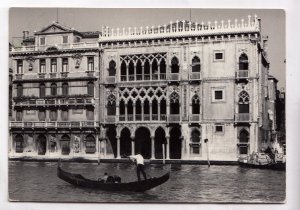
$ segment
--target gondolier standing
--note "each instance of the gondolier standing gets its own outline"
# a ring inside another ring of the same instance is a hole
[[[140,177],[140,173],[142,173],[145,180],[147,179],[146,176],[146,174],[144,170],[144,160],[143,156],[139,153],[137,155],[133,155],[129,156],[130,159],[136,163],[137,169],[137,175],[138,181],[141,181]]]

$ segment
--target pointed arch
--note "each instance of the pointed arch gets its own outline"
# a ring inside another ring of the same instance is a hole
[[[238,101],[238,105],[239,113],[248,113],[250,112],[249,107],[250,109],[249,104],[249,100],[250,102],[249,95],[245,90],[244,92],[244,90],[240,92],[238,97],[239,97]]]
[[[179,61],[177,57],[173,57],[171,61],[171,73],[179,73]]]
[[[200,58],[196,56],[194,56],[192,60],[192,72],[200,72],[201,70],[201,65]]]
[[[127,79],[127,66],[125,61],[123,60],[121,63],[121,73],[120,71],[121,75],[120,73],[121,79],[121,81],[126,81]]]
[[[196,93],[192,98],[192,114],[200,114],[200,99],[198,95]]]
[[[108,76],[115,76],[116,74],[116,62],[113,60],[112,59],[109,63],[108,74]]]
[[[244,53],[242,53],[239,58],[239,70],[248,70],[249,66],[248,56]]]

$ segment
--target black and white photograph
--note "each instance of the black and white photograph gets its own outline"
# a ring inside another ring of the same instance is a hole
[[[7,88],[9,97],[8,110],[8,134],[8,202],[99,203],[115,203],[228,204],[271,204],[284,205],[287,201],[287,174],[286,165],[292,157],[288,155],[286,133],[286,11],[282,9],[250,9],[153,8],[84,8],[48,7],[11,7],[9,11],[8,32],[9,43],[8,57],[9,83]]]

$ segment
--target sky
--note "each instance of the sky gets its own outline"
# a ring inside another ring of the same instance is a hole
[[[284,88],[286,84],[285,79],[286,39],[285,30],[285,14],[284,10],[274,9],[199,9],[195,8],[191,9],[186,8],[180,9],[122,9],[118,8],[110,9],[93,9],[55,8],[11,8],[9,12],[9,41],[13,43],[17,41],[18,37],[22,37],[22,31],[27,30],[32,36],[34,31],[38,31],[57,20],[61,24],[75,29],[79,31],[101,31],[101,27],[104,25],[114,28],[149,26],[154,26],[167,24],[171,21],[182,20],[189,20],[191,15],[191,20],[195,22],[210,22],[232,19],[243,19],[247,20],[248,16],[257,14],[261,20],[262,26],[262,35],[269,37],[268,46],[268,56],[270,63],[270,74],[274,76],[279,80],[278,85],[278,89]]]

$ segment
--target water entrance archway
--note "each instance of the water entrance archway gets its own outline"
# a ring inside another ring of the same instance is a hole
[[[143,127],[141,127],[137,129],[135,133],[135,149],[136,153],[138,153],[140,152],[143,157],[147,159],[149,159],[151,156],[151,143],[150,132],[147,128]]]
[[[165,145],[166,141],[165,132],[163,128],[159,127],[155,132],[155,158],[158,159],[162,159],[163,157],[163,151],[162,148],[164,143]],[[165,156],[164,156],[166,159],[166,148],[165,151]]]
[[[181,138],[181,132],[179,127],[173,127],[170,132],[170,159],[181,159],[181,149],[182,145]]]
[[[43,135],[39,135],[37,139],[37,149],[38,155],[45,155],[47,146],[46,143],[47,145],[46,137]]]
[[[131,154],[131,137],[130,137],[131,135],[130,130],[127,128],[123,128],[121,132],[120,139],[120,153],[121,157],[125,155],[126,156],[132,155]]]

